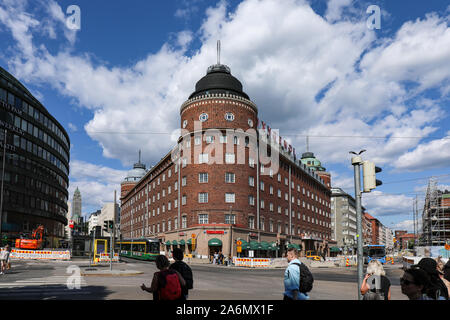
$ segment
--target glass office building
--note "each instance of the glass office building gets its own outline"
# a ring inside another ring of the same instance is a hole
[[[70,142],[68,134],[61,125],[46,109],[17,79],[0,67],[0,178],[2,182],[0,207],[1,221],[1,233],[3,238],[7,237],[11,242],[22,233],[29,233],[39,225],[44,225],[46,247],[57,247],[59,240],[64,238],[64,227],[67,223],[68,179],[69,174]]]

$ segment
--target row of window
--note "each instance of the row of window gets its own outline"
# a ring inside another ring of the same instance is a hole
[[[42,141],[47,144],[54,149],[69,163],[69,155],[61,145],[54,139],[43,130],[42,130],[36,126],[22,118],[9,112],[8,111],[8,115],[11,120],[10,121],[14,126]]]
[[[39,180],[26,176],[22,174],[14,173],[5,170],[4,175],[4,182],[14,184],[14,186],[20,186],[24,187],[24,192],[27,190],[33,190],[33,192],[40,192],[44,195],[53,197],[60,200],[64,203],[67,203],[67,196],[50,185]]]
[[[69,143],[66,137],[56,124],[45,115],[36,108],[21,99],[20,97],[16,96],[12,93],[7,91],[0,87],[0,99],[26,114],[33,118],[59,137],[65,144],[68,150],[69,148]]]
[[[67,167],[59,158],[55,156],[50,152],[38,145],[30,141],[23,137],[19,136],[15,134],[13,136],[13,145],[35,155],[36,156],[49,162],[61,170],[67,175],[69,175],[69,171]]]
[[[57,215],[66,217],[66,211],[63,207],[56,204],[47,200],[13,191],[5,188],[4,193],[4,202],[9,205],[14,207],[23,208],[28,208],[40,210],[42,211],[41,215],[48,218],[53,218]]]
[[[47,167],[42,165],[35,161],[20,155],[16,154],[6,153],[6,163],[5,167],[7,168],[10,166],[26,170],[27,172],[32,173],[36,175],[36,182],[38,179],[43,180],[47,180],[55,182],[54,185],[58,184],[65,190],[67,189],[68,185],[65,179],[60,175]],[[2,155],[0,152],[0,159],[2,159]],[[62,193],[61,191],[58,192]],[[64,201],[67,202],[67,200]]]
[[[173,229],[170,218],[167,222],[167,231],[166,228],[166,221],[140,228],[136,230],[130,232],[132,237],[139,236],[143,236],[149,234],[150,232],[155,233],[170,231]],[[236,224],[236,216],[233,214],[225,214],[224,220],[225,224]],[[209,214],[198,214],[198,224],[209,224]],[[318,237],[323,239],[327,239],[330,237],[330,233],[325,232],[313,231],[311,236]],[[285,222],[284,234],[295,234],[296,225],[291,225],[291,233],[289,233],[289,224]],[[251,229],[255,229],[255,217],[250,215],[248,218],[248,227]],[[183,214],[181,228],[187,228],[187,216]],[[306,233],[311,233],[300,227],[297,227],[297,235],[305,234]],[[265,220],[262,216],[260,219],[260,229],[264,231],[266,226],[265,224]],[[274,232],[274,222],[271,218],[269,221],[269,232]],[[277,225],[277,232],[282,234],[282,222],[278,220]],[[174,225],[173,231],[174,230],[178,229],[178,219],[173,217]],[[139,222],[145,222],[142,218]]]

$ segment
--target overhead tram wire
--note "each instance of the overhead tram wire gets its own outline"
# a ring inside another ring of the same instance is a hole
[[[450,137],[425,136],[366,136],[336,135],[321,135],[299,134],[288,134],[290,133],[281,135],[282,136],[295,136],[302,137],[325,138],[351,138],[384,139],[442,139],[446,139],[444,140],[450,139]],[[169,135],[173,134],[169,132],[158,132],[136,131],[129,131],[125,132],[115,131],[96,131],[88,130],[87,133],[110,134],[137,134],[160,135]],[[177,128],[173,130],[178,130]]]

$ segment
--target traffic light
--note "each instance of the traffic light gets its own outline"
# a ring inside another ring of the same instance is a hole
[[[376,173],[383,171],[380,167],[376,167],[374,163],[370,161],[363,161],[363,191],[365,192],[369,192],[373,189],[382,184],[382,182],[381,181],[376,179]]]
[[[111,231],[114,227],[114,221],[112,220],[107,221],[109,222],[109,228]]]
[[[103,231],[106,232],[108,232],[108,228],[109,222],[108,221],[104,221]]]

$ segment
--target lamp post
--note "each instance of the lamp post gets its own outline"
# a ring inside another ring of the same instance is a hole
[[[362,295],[360,289],[362,284],[363,276],[363,255],[362,232],[362,218],[361,195],[360,167],[363,163],[362,159],[360,155],[367,150],[362,150],[358,153],[351,151],[349,153],[356,155],[352,157],[351,162],[354,167],[355,194],[356,205],[357,221],[357,258],[358,280],[358,286],[357,290],[358,294],[358,300],[362,300]]]

